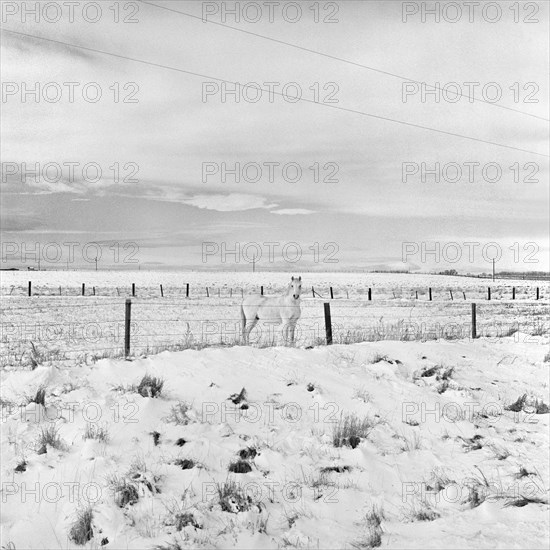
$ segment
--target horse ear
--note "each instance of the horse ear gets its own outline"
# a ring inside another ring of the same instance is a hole
[[[298,280],[301,281],[301,276],[299,276]]]
[[[294,281],[294,277],[292,275],[291,280],[292,281]]]

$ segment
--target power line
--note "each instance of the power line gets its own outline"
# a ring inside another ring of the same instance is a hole
[[[142,3],[154,7],[196,19],[203,21],[201,22],[220,26],[232,30],[260,38],[313,54],[342,62],[357,67],[365,69],[405,81],[428,86],[440,91],[445,90],[437,85],[432,85],[425,82],[410,78],[374,67],[366,65],[350,60],[308,48],[299,45],[243,29],[240,29],[220,22],[204,20],[201,16],[199,16],[142,0],[138,0]],[[486,100],[455,91],[452,91],[456,95],[461,96],[475,101],[482,102],[495,107],[504,109],[542,120],[550,123],[550,119],[506,106],[497,104]]]
[[[293,98],[297,100],[340,111],[347,112],[406,126],[430,131],[445,135],[451,136],[508,149],[531,154],[548,158],[550,156],[545,154],[504,144],[425,126],[353,109],[325,103],[321,103],[305,98]],[[233,85],[237,86],[241,84],[237,82],[202,74],[171,66],[122,55],[115,53],[65,42],[53,39],[7,29],[3,29],[4,32],[57,44],[91,52],[97,53],[146,65],[169,70]],[[290,97],[281,92],[266,89],[259,87],[255,87],[254,89],[269,93],[279,95],[285,98]]]

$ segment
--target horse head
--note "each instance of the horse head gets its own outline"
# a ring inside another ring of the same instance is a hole
[[[302,284],[301,277],[296,278],[292,276],[290,285],[289,286],[289,294],[297,301],[300,297]]]

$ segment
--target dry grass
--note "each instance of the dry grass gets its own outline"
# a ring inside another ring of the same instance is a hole
[[[177,425],[187,425],[192,421],[188,413],[192,410],[190,405],[184,401],[180,401],[171,407],[170,412],[164,419],[167,422],[173,423]]]
[[[87,423],[86,429],[83,436],[84,439],[92,439],[100,441],[106,443],[109,441],[110,437],[109,431],[107,425],[99,425],[95,423]]]
[[[217,490],[219,502],[222,510],[226,512],[235,513],[246,511],[256,504],[252,499],[250,495],[247,495],[239,485],[233,481],[229,480],[225,482],[217,484]]]
[[[46,452],[48,446],[55,449],[63,451],[67,448],[66,444],[62,441],[59,435],[59,428],[52,424],[46,428],[42,427],[36,445],[40,452]]]
[[[68,537],[78,545],[86,545],[93,537],[93,529],[92,525],[93,517],[93,510],[89,507],[77,512],[77,517],[70,529]]]
[[[154,377],[150,375],[146,374],[141,380],[136,389],[139,394],[144,397],[149,397],[153,398],[160,397],[164,384],[164,380],[159,377]]]
[[[362,439],[366,438],[372,430],[379,422],[378,421],[366,416],[361,419],[355,414],[345,414],[341,413],[340,417],[333,429],[332,441],[335,447],[349,446],[353,448],[357,447]]]

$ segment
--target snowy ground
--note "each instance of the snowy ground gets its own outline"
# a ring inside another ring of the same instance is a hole
[[[69,369],[54,366],[2,371],[2,545],[12,548],[77,548],[69,536],[78,514],[90,506],[93,536],[87,548],[287,548],[484,548],[548,548],[549,415],[534,413],[535,399],[548,404],[548,337],[534,337],[529,344],[510,339],[443,342],[379,342],[304,349],[276,347],[262,349],[239,347],[169,352],[133,361],[107,359]],[[366,423],[358,441],[335,447],[334,432],[339,420],[351,412]],[[161,394],[150,398],[150,390],[135,390],[145,373],[165,380]],[[40,433],[54,425],[60,441],[42,448]],[[24,403],[40,387],[46,388],[45,406]],[[527,393],[522,409],[516,413],[504,409]],[[241,452],[244,473],[228,473]],[[229,398],[244,388],[247,396],[235,406]],[[230,488],[230,497],[220,498],[218,488]]]
[[[289,275],[228,273],[4,272],[1,276],[2,312],[1,362],[2,546],[11,550],[75,548],[79,532],[86,548],[331,548],[546,548],[549,534],[549,369],[548,286],[540,283],[540,301],[535,301],[533,280],[490,283],[484,280],[418,275],[358,274],[303,274],[305,289],[314,287],[324,298],[304,296],[297,346],[283,347],[261,333],[250,348],[239,345],[238,311],[241,295],[264,285],[266,295],[280,291]],[[129,361],[122,360],[124,305],[134,281],[137,297],[132,299],[132,353]],[[332,287],[335,295],[331,303],[334,340],[348,344],[324,345],[323,305]],[[471,301],[477,304],[479,339],[470,339]],[[150,385],[139,383],[146,374],[165,381],[159,396]],[[338,429],[347,417],[357,423],[338,440]],[[24,296],[28,279],[33,279],[33,297]],[[191,285],[191,298],[185,298],[185,282]],[[79,296],[82,281],[86,283],[86,296]],[[367,301],[367,288],[373,288],[373,301]],[[487,285],[492,286],[491,302],[486,299]]]

